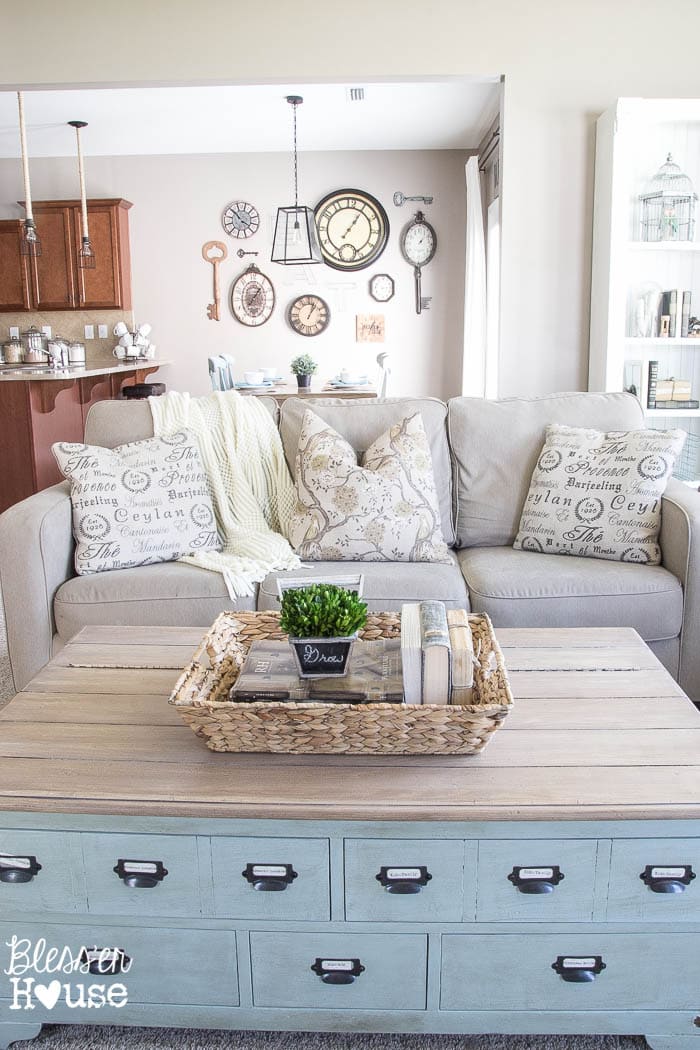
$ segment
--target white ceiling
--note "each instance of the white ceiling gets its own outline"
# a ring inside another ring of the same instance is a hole
[[[301,94],[305,100],[298,110],[298,150],[376,150],[476,148],[498,110],[499,88],[497,77],[402,82],[176,87],[56,90],[26,91],[24,96],[29,156],[34,157],[74,156],[76,134],[66,123],[74,118],[89,122],[81,134],[84,154],[90,156],[287,151],[292,145],[292,110],[284,98],[290,94]],[[15,92],[0,92],[0,158],[19,157],[17,101]],[[349,87],[364,87],[364,101],[349,101]]]

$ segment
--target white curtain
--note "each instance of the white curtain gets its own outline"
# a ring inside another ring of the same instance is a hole
[[[487,326],[486,265],[483,212],[478,157],[474,156],[469,158],[465,166],[467,207],[464,330],[462,372],[462,395],[483,397],[486,393],[486,338]]]

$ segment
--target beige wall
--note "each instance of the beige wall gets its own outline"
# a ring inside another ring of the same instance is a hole
[[[4,4],[1,83],[11,86],[28,84],[26,41],[31,41],[31,79],[42,84],[323,79],[482,73],[505,73],[501,389],[504,394],[583,388],[586,383],[594,120],[618,96],[700,96],[700,78],[693,48],[700,35],[700,4],[695,0],[671,0],[662,8],[656,0],[589,0],[576,4],[561,0],[438,0],[356,0],[352,5],[326,0],[301,0],[294,5],[262,0],[253,6],[240,0],[123,0],[118,7],[75,0],[40,0],[22,6],[15,0],[15,10]]]

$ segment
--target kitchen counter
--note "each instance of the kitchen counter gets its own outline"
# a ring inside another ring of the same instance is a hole
[[[48,366],[30,365],[0,364],[0,381],[47,381],[79,379],[94,376],[124,374],[129,374],[146,370],[150,372],[171,362],[163,359],[138,359],[128,363],[117,362],[113,364],[76,366],[72,366],[62,369],[53,369]]]

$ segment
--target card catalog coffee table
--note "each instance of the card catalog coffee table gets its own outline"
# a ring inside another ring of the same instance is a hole
[[[0,1047],[37,1034],[43,1022],[260,1029],[421,1032],[644,1033],[655,1049],[700,1050],[700,715],[632,630],[499,630],[516,702],[503,727],[479,756],[409,757],[243,755],[210,753],[165,700],[204,632],[185,629],[93,628],[83,630],[0,714],[0,1034]]]

